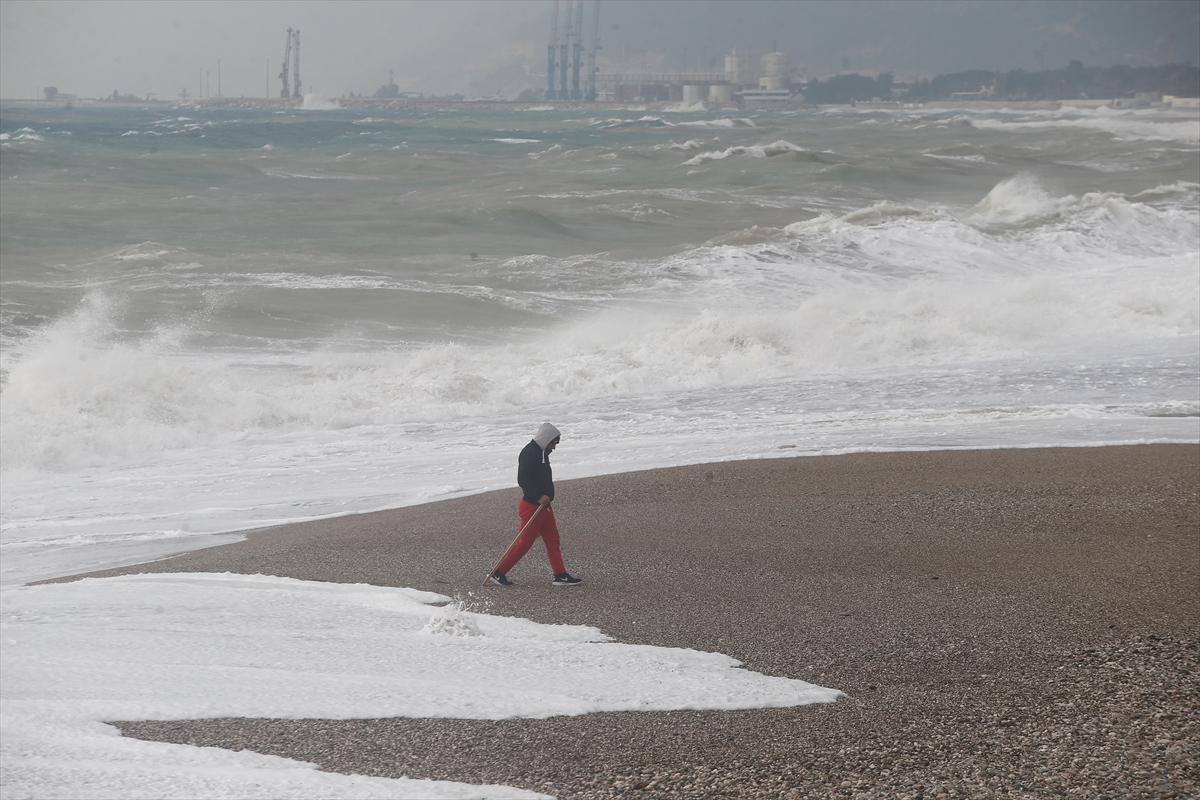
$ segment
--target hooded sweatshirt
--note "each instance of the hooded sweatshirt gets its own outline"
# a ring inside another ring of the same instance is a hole
[[[546,447],[556,438],[560,436],[559,430],[550,423],[543,423],[532,439],[519,454],[518,483],[523,492],[523,500],[536,505],[542,496],[549,496],[553,501],[554,489],[551,468]]]

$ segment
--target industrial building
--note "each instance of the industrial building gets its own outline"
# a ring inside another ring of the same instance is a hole
[[[565,0],[564,24],[560,27],[560,0],[553,0],[550,37],[547,52],[546,100],[602,100],[620,103],[675,102],[687,105],[774,105],[803,102],[790,81],[790,56],[776,50],[759,56],[734,50],[725,57],[725,70],[721,72],[623,72],[601,73],[597,71],[596,62],[599,39],[600,0],[592,0],[590,29],[584,31],[585,0]],[[582,65],[586,54],[586,72]]]
[[[676,102],[690,106],[698,104],[715,105],[747,104],[754,105],[802,102],[803,98],[790,81],[790,60],[787,54],[775,51],[758,57],[735,50],[725,57],[725,72],[641,73],[596,73],[595,78],[599,94],[616,102]]]
[[[747,87],[743,85],[741,95],[743,103],[786,103],[792,100],[793,94],[790,79],[790,61],[788,55],[781,52],[775,51],[761,56],[760,63],[761,67],[756,86]]]

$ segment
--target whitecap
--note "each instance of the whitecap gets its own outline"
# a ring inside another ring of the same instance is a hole
[[[702,153],[683,163],[689,166],[695,166],[707,161],[723,160],[733,155],[746,155],[758,158],[767,158],[789,153],[803,153],[808,151],[804,148],[783,140],[780,140],[766,145],[734,146],[722,151],[713,151]]]
[[[0,141],[44,141],[44,137],[28,128],[24,128],[17,131],[15,137],[7,133],[0,134]]]

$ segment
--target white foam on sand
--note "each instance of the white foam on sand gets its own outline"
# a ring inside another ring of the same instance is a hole
[[[222,718],[324,718],[441,717],[487,719],[573,715],[603,711],[780,707],[835,701],[839,691],[744,670],[729,656],[682,649],[613,643],[595,627],[544,624],[474,613],[462,606],[429,607],[450,598],[418,590],[310,582],[277,577],[224,574],[167,574],[130,576],[15,588],[3,591],[2,660],[3,733],[0,748],[5,797],[171,798],[214,797],[539,797],[517,789],[404,779],[388,779],[319,772],[314,765],[253,753],[124,739],[106,720]]]

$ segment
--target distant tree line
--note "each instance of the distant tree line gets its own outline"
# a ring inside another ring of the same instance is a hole
[[[833,104],[893,98],[894,94],[913,101],[947,99],[954,93],[985,92],[998,99],[1062,100],[1085,98],[1101,99],[1129,97],[1141,92],[1151,92],[1182,97],[1200,97],[1200,68],[1188,62],[1149,67],[1133,67],[1122,65],[1104,68],[1086,67],[1078,60],[1072,60],[1065,68],[1037,72],[972,70],[921,80],[911,84],[896,83],[890,71],[873,78],[858,74],[840,74],[827,79],[810,81],[804,89],[806,102],[818,104]]]
[[[885,100],[892,100],[892,90],[895,85],[892,73],[888,72],[873,78],[855,73],[835,75],[823,81],[818,79],[810,81],[804,88],[805,102],[816,104],[845,104],[857,101],[867,101],[877,98]]]

